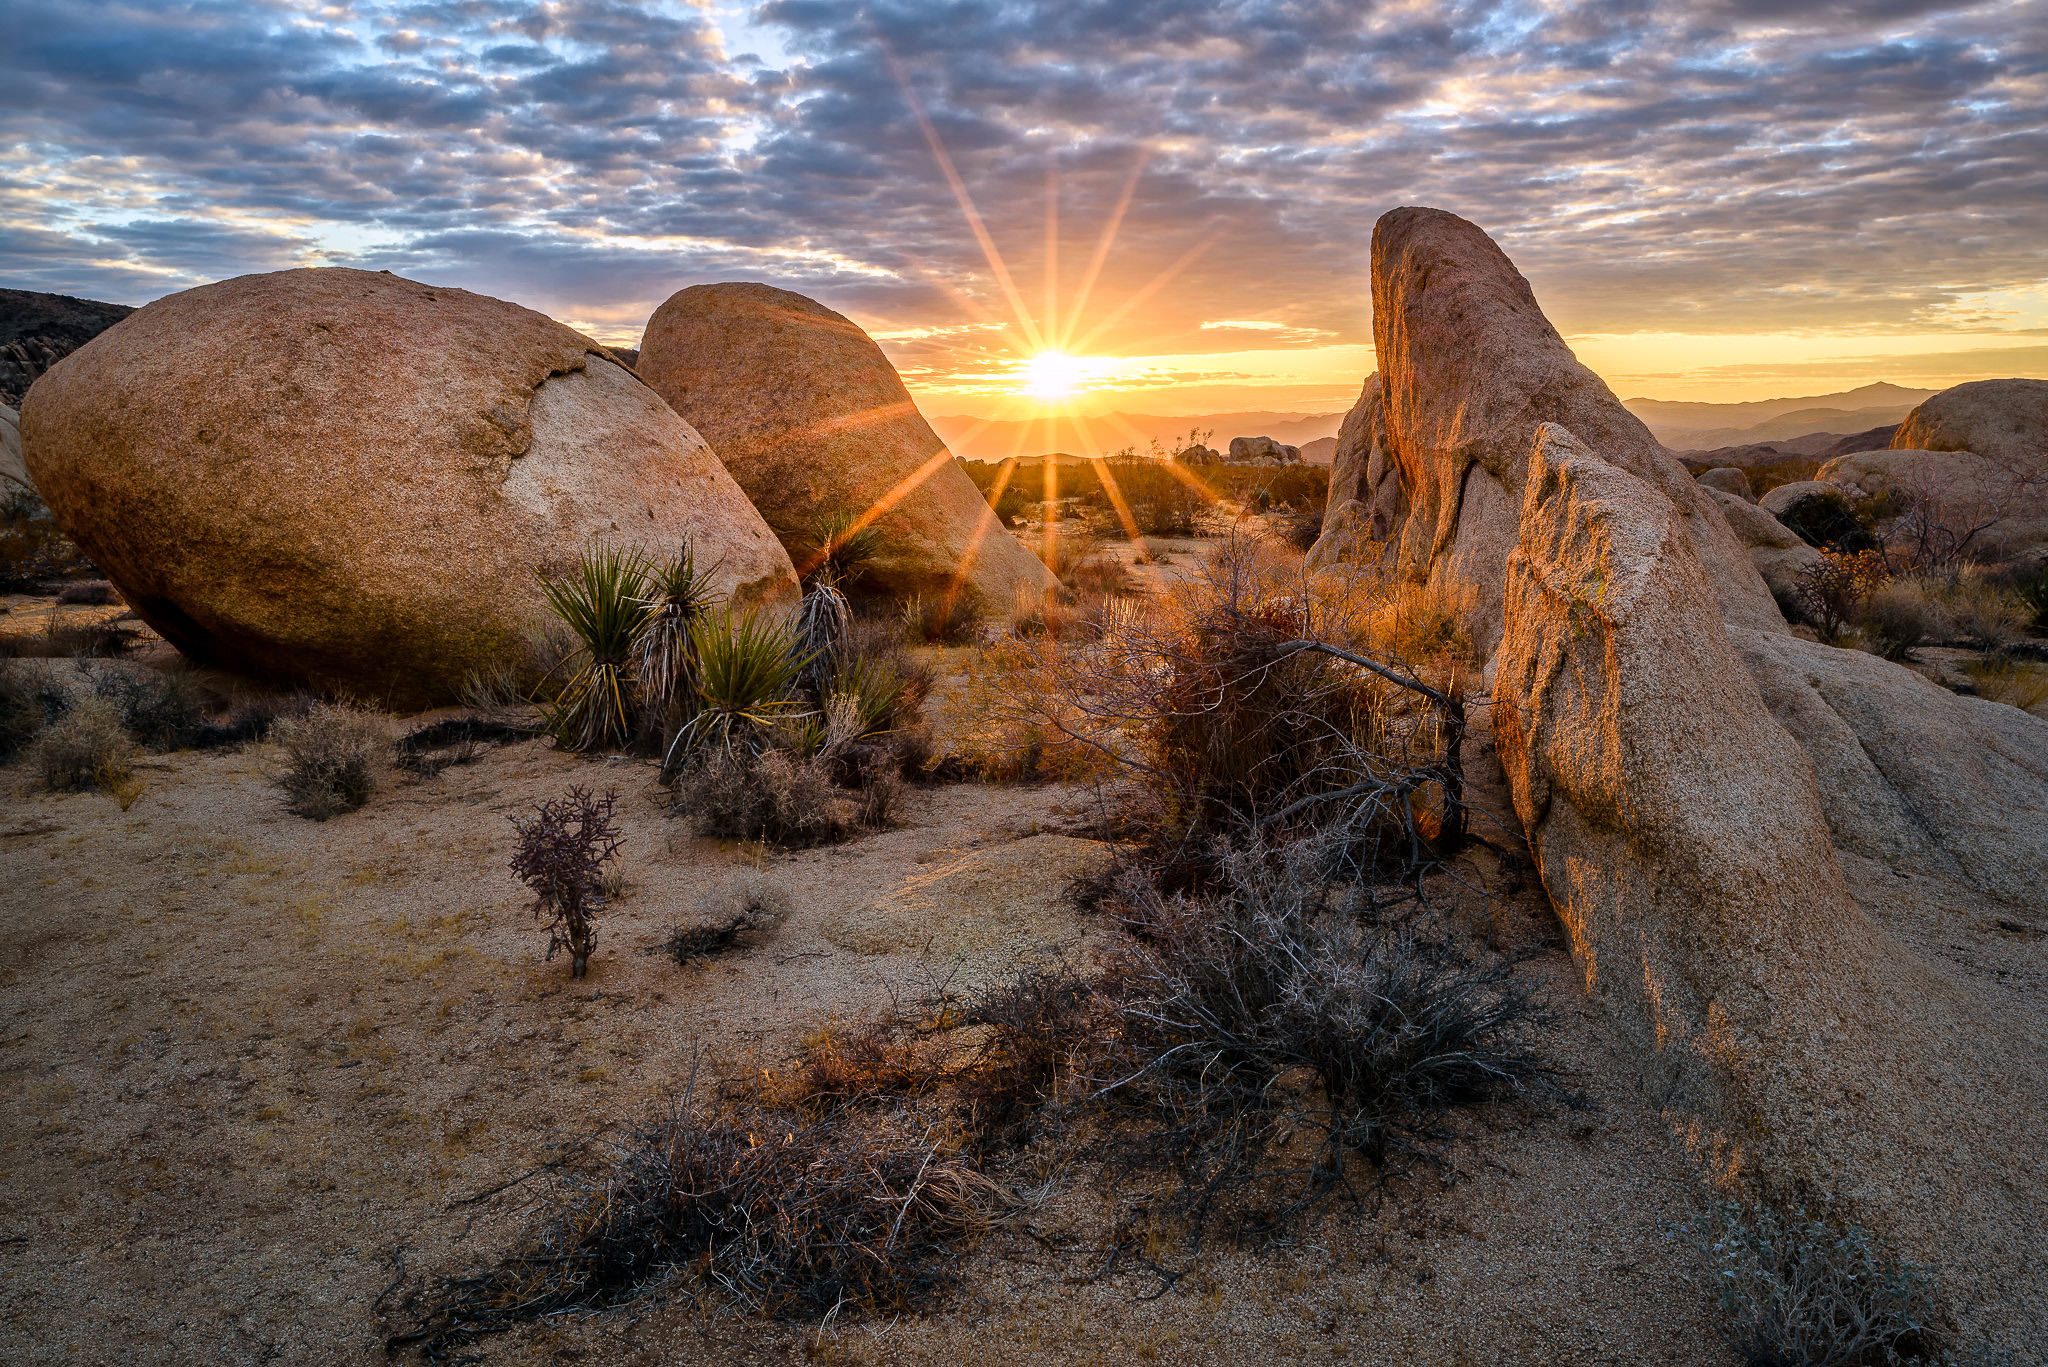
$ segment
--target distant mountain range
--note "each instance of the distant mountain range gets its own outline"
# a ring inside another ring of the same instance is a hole
[[[1837,393],[1736,403],[1713,403],[1634,398],[1623,401],[1625,406],[1643,420],[1662,443],[1675,451],[1694,451],[1780,441],[1818,433],[1846,436],[1901,422],[1913,407],[1940,391],[1913,389],[1880,382]]]
[[[17,409],[30,385],[56,362],[133,311],[131,307],[39,292],[0,289],[0,402]]]
[[[1110,454],[1128,445],[1144,451],[1155,438],[1169,452],[1185,444],[1190,429],[1210,433],[1207,444],[1221,449],[1234,437],[1265,435],[1303,448],[1303,459],[1329,465],[1343,413],[1312,414],[1253,411],[1177,417],[1116,413],[1088,419],[1085,430],[1070,418],[986,422],[969,416],[934,417],[931,425],[958,457],[995,462],[1012,455],[1035,456],[1050,452]],[[1633,398],[1624,401],[1663,444],[1676,451],[1693,452],[1809,439],[1799,445],[1820,450],[1843,438],[1898,424],[1914,407],[1937,392],[1880,382],[1837,393],[1724,403]]]

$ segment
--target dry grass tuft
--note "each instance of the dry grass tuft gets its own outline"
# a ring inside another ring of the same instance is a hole
[[[1993,655],[1965,663],[1963,668],[1978,696],[2037,714],[2048,713],[2048,667],[2024,662],[2008,656]]]
[[[120,709],[114,702],[99,696],[81,699],[39,735],[31,746],[31,761],[45,787],[58,791],[106,790],[124,799],[124,808],[134,799],[130,791],[137,748],[122,724]]]
[[[270,729],[270,736],[282,750],[283,762],[273,778],[287,794],[291,811],[317,821],[362,807],[375,790],[391,745],[386,718],[345,702],[317,704],[301,716],[279,719]]]

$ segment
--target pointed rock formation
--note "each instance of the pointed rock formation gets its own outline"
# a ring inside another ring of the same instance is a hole
[[[806,297],[762,284],[724,283],[687,288],[668,299],[651,318],[640,348],[638,373],[705,436],[758,509],[801,556],[805,533],[833,515],[857,515],[881,530],[884,545],[859,587],[893,595],[969,592],[991,611],[1008,612],[1022,594],[1034,599],[1056,586],[1052,574],[1006,532],[917,409],[894,368],[873,340],[852,321]]]
[[[57,519],[154,629],[195,659],[261,676],[338,688],[402,707],[452,696],[468,671],[520,638],[543,613],[534,569],[566,567],[593,539],[666,551],[687,534],[725,591],[742,601],[775,599],[796,589],[787,555],[698,434],[592,340],[540,314],[496,299],[356,269],[310,269],[236,278],[157,300],[58,362],[30,391],[22,419],[27,464]]]
[[[1484,614],[1471,625],[1492,686],[1494,743],[1548,894],[1568,932],[1587,986],[1638,1041],[1645,1080],[1665,1098],[1675,1129],[1728,1175],[1792,1205],[1832,1197],[1940,1278],[1966,1335],[2039,1351],[2048,1335],[2033,1309],[2048,1298],[2048,1200],[2048,1043],[2039,1003],[2001,984],[1996,950],[1971,942],[1971,925],[2035,925],[2048,898],[2048,724],[2008,706],[1954,696],[1899,666],[1791,636],[1727,514],[1567,350],[1509,261],[1475,226],[1437,210],[1396,209],[1374,233],[1373,282],[1380,374],[1346,424],[1337,459],[1359,482],[1332,490],[1333,523],[1355,526],[1361,506],[1391,510],[1387,530],[1407,575],[1470,584]]]

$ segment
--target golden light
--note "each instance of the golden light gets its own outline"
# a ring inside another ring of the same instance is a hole
[[[1086,386],[1086,368],[1081,359],[1056,351],[1042,351],[1030,358],[1022,367],[1023,391],[1041,401],[1057,401],[1067,399]]]

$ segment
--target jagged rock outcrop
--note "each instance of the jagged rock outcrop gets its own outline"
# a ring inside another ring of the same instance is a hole
[[[760,284],[730,283],[691,287],[674,295],[656,310],[643,336],[637,372],[706,438],[762,514],[802,558],[807,534],[833,516],[871,517],[884,545],[857,588],[894,595],[970,592],[988,609],[1007,613],[1022,596],[1034,600],[1057,586],[1052,574],[1008,533],[919,412],[896,371],[873,340],[849,319],[801,295]]]
[[[32,383],[61,359],[134,311],[128,306],[40,292],[0,289],[0,404],[18,408]]]
[[[1760,575],[1731,519],[1762,512],[1696,485],[1562,344],[1514,267],[1475,226],[1437,210],[1401,209],[1382,217],[1373,237],[1373,291],[1384,406],[1361,402],[1352,451],[1384,450],[1400,508],[1389,530],[1407,576],[1466,583],[1482,606],[1472,628],[1492,690],[1493,741],[1543,880],[1590,990],[1638,1042],[1645,1079],[1664,1097],[1675,1128],[1719,1174],[1795,1205],[1828,1196],[1939,1277],[1965,1336],[2040,1351],[2048,1336],[2034,1310],[2048,1293],[2048,1099],[2048,1040],[2041,1009],[1976,926],[2033,926],[2048,898],[2048,723],[2004,705],[1953,696],[1894,664],[1791,636]]]
[[[19,429],[19,414],[9,406],[0,403],[0,504],[9,503],[22,494],[39,500],[39,496],[25,463]]]
[[[469,671],[523,637],[544,610],[534,570],[566,568],[593,539],[666,551],[687,534],[722,589],[743,603],[794,594],[795,578],[785,552],[699,435],[590,339],[540,314],[496,299],[361,270],[312,269],[239,277],[153,302],[61,361],[33,387],[22,417],[27,464],[55,516],[144,619],[192,658],[265,677],[339,688],[402,707],[451,696]]]

